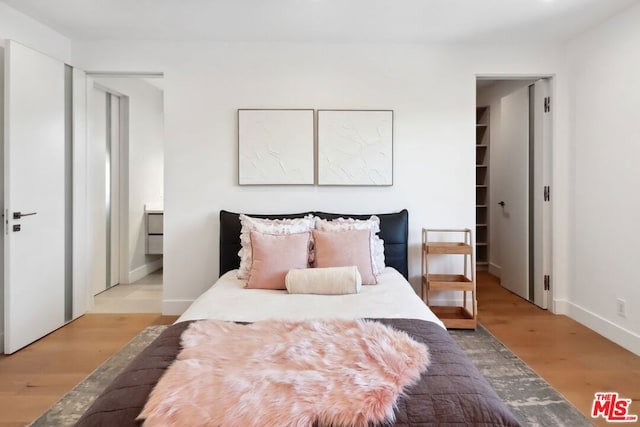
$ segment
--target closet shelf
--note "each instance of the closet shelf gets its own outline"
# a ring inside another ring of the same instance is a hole
[[[450,290],[469,291],[473,291],[474,284],[471,280],[463,275],[457,274],[429,274],[422,277],[429,282],[429,289],[435,291]]]
[[[426,254],[472,254],[472,248],[470,244],[461,242],[427,242],[422,245]]]
[[[489,214],[491,210],[488,205],[490,181],[490,172],[489,167],[491,162],[489,146],[491,133],[489,129],[490,121],[490,106],[476,106],[476,202],[477,222],[476,229],[478,233],[479,240],[486,241],[489,233]],[[487,270],[489,257],[489,244],[476,245],[476,268],[479,270]]]

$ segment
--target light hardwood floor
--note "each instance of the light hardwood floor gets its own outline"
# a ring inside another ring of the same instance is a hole
[[[618,391],[621,397],[632,399],[631,412],[640,416],[640,357],[628,351],[598,334],[565,316],[554,315],[531,304],[501,287],[497,278],[487,273],[479,273],[477,277],[479,322],[589,418],[595,391]],[[598,425],[609,425],[601,418],[594,422]]]
[[[588,416],[595,391],[617,391],[624,397],[634,399],[631,408],[633,413],[640,414],[640,358],[566,317],[553,315],[530,304],[500,287],[496,278],[485,273],[478,274],[479,321],[508,347]],[[34,419],[148,325],[173,323],[175,317],[146,314],[88,314],[11,356],[0,356],[0,426],[22,426]]]
[[[36,418],[58,400],[61,396],[72,388],[147,326],[158,324],[171,324],[177,317],[154,314],[87,314],[12,355],[6,356],[0,355],[0,426],[23,426]]]

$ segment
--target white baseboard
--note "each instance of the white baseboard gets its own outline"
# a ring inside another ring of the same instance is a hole
[[[567,301],[568,316],[598,333],[635,354],[640,356],[640,335],[626,329],[582,307]]]
[[[146,264],[135,269],[129,272],[128,279],[128,283],[132,283],[163,267],[163,259],[162,258]]]
[[[162,315],[180,315],[195,301],[191,299],[192,300],[163,300],[162,305]]]
[[[493,263],[489,263],[489,270],[488,268],[489,273],[499,278],[501,277],[501,267]]]
[[[567,300],[563,299],[553,299],[551,304],[550,311],[555,314],[558,315],[569,315],[569,303]]]

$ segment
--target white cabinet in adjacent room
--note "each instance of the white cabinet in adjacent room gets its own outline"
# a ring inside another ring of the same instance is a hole
[[[146,234],[146,254],[163,254],[163,210],[145,210]]]

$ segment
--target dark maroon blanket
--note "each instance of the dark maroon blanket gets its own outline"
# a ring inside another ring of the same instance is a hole
[[[406,332],[415,339],[428,345],[431,355],[431,365],[418,383],[409,389],[406,395],[398,401],[395,426],[403,427],[451,426],[455,425],[496,426],[519,426],[519,423],[483,377],[445,330],[431,322],[412,319],[375,319],[380,322]],[[101,395],[80,419],[77,426],[139,426],[135,419],[142,410],[151,391],[168,366],[173,362],[180,350],[180,336],[190,322],[183,322],[170,326],[126,368]]]

